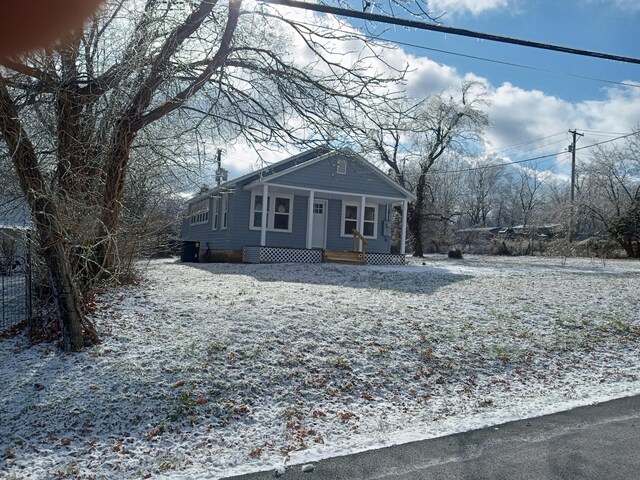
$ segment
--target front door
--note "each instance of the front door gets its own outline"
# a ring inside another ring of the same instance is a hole
[[[327,200],[314,200],[313,207],[313,219],[312,248],[320,248],[324,249],[326,245],[326,230],[327,208],[328,204]]]

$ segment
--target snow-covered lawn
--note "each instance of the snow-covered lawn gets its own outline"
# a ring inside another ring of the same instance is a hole
[[[111,292],[101,297],[95,318],[104,342],[80,354],[62,354],[53,343],[27,348],[23,337],[0,342],[0,478],[214,478],[440,435],[640,393],[640,262],[584,259],[475,257],[453,260],[434,256],[403,267],[365,267],[334,265],[260,265],[182,264],[164,260],[144,264],[145,283]]]

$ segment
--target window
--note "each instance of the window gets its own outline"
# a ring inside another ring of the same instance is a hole
[[[254,195],[253,204],[253,212],[252,216],[253,220],[252,227],[257,228],[261,228],[262,224],[262,214],[264,210],[263,205],[263,195]]]
[[[191,205],[190,210],[191,210],[190,217],[190,221],[191,225],[195,225],[200,224],[207,223],[209,218],[209,198]]]
[[[359,220],[359,211],[360,205],[353,203],[343,203],[342,220],[342,236],[351,236],[353,229],[358,230]],[[367,238],[377,238],[377,205],[366,205],[364,212],[364,222],[362,235]]]
[[[344,210],[343,235],[352,235],[352,229],[358,229],[358,206],[354,205],[345,205]]]
[[[364,219],[363,230],[362,234],[366,237],[376,237],[376,207],[372,206],[365,206],[364,215]]]
[[[337,173],[340,174],[346,174],[347,163],[346,159],[338,159],[337,164]]]
[[[251,212],[251,229],[261,229],[262,223],[262,216],[266,211],[267,219],[267,229],[275,231],[285,231],[290,232],[292,224],[292,213],[293,197],[289,195],[282,195],[278,194],[268,196],[265,209],[264,196],[254,193],[252,197]]]
[[[290,214],[290,209],[291,199],[286,197],[280,197],[276,196],[274,201],[275,209],[273,217],[273,230],[289,230],[291,213]]]
[[[222,201],[222,229],[226,229],[228,224],[228,194],[223,194]]]
[[[214,230],[218,229],[219,209],[219,199],[217,198],[213,198],[212,213],[212,229]]]

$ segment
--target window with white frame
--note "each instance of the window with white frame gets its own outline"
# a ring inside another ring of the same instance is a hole
[[[221,229],[226,229],[228,224],[228,194],[224,193],[222,197],[222,224]]]
[[[337,162],[337,173],[340,174],[346,174],[347,164],[347,163],[346,159],[338,159]]]
[[[354,229],[359,231],[359,211],[362,204],[343,202],[342,215],[342,236],[351,236]],[[367,204],[364,211],[364,221],[362,235],[367,238],[377,238],[377,223],[378,209],[377,205]]]
[[[213,198],[212,203],[212,230],[217,230],[218,228],[219,214],[219,199],[217,198]]]
[[[253,193],[251,207],[251,221],[250,228],[256,230],[262,228],[262,216],[266,211],[267,221],[266,225],[268,230],[291,232],[292,228],[293,195],[275,194],[269,195],[265,202],[262,194]]]
[[[190,212],[190,224],[195,225],[207,223],[209,218],[209,199],[206,199],[191,205]]]

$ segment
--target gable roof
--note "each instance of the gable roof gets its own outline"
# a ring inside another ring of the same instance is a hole
[[[338,150],[330,150],[323,154],[317,156],[304,163],[298,163],[280,171],[261,178],[249,183],[258,184],[267,183],[306,167],[335,155],[341,154],[351,160],[355,160],[384,182],[399,192],[408,199],[415,200],[415,195],[403,187],[363,157],[349,149],[342,149]]]
[[[25,230],[33,229],[29,208],[25,200],[20,198],[0,196],[0,229]]]
[[[337,154],[342,154],[357,161],[366,167],[382,180],[392,186],[409,199],[415,200],[415,196],[363,157],[349,149],[334,149],[327,147],[319,147],[291,157],[240,177],[223,183],[219,186],[197,195],[190,200],[190,203],[198,201],[218,192],[251,184],[259,184],[271,181],[300,169],[306,167]]]

